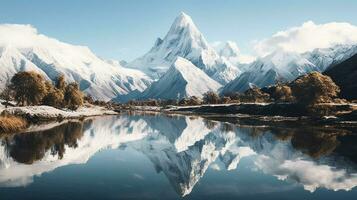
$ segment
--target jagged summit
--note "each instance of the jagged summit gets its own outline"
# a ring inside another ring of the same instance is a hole
[[[224,84],[231,80],[225,80],[230,77],[227,73],[233,73],[233,75],[238,75],[239,70],[224,62],[213,48],[208,43],[191,18],[191,17],[184,13],[181,13],[174,21],[165,37],[163,39],[159,38],[156,40],[155,44],[148,53],[128,64],[128,66],[137,69],[141,70],[154,79],[158,79],[168,70],[172,63],[176,61],[177,57],[181,57],[187,59],[198,68],[204,71],[207,75]]]
[[[225,57],[229,58],[234,57],[235,57],[239,56],[240,52],[240,51],[236,43],[232,41],[227,41],[227,43],[226,41],[224,45],[219,51],[219,55]]]
[[[198,30],[193,21],[191,17],[185,13],[183,12],[181,12],[176,18],[173,23],[170,30],[175,30],[175,28],[180,27],[192,28],[194,31],[194,29]]]

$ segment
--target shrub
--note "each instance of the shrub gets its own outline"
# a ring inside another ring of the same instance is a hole
[[[0,94],[0,98],[4,100],[5,100],[5,108],[7,108],[9,104],[10,101],[13,100],[14,94],[13,90],[11,88],[9,83],[8,82],[5,86],[5,87],[1,93]]]
[[[84,97],[83,98],[83,93],[80,91],[79,86],[77,83],[71,83],[67,85],[65,89],[64,98],[65,104],[69,109],[74,110],[78,109],[79,107],[83,105],[83,101]]]
[[[209,91],[204,94],[203,95],[203,102],[206,104],[218,104],[220,99],[217,93],[216,93],[212,91]]]
[[[46,94],[46,82],[44,78],[39,74],[35,72],[19,72],[15,74],[11,80],[11,88],[13,89],[14,93],[14,99],[21,105],[38,105],[42,100],[42,99]]]
[[[21,130],[27,127],[27,122],[23,119],[19,117],[9,115],[7,116],[0,116],[0,133],[14,132],[17,131]]]
[[[270,95],[264,92],[260,89],[256,87],[255,87],[247,90],[244,94],[240,96],[240,100],[244,102],[260,103],[269,102],[270,100]]]
[[[93,97],[91,95],[87,94],[84,98],[84,101],[90,104],[93,104],[97,101],[94,101]]]
[[[63,91],[65,90],[66,86],[65,78],[63,74],[60,74],[57,78],[56,82],[55,87],[60,90]]]
[[[54,88],[50,91],[49,91],[43,99],[43,104],[46,105],[52,106],[57,108],[61,108],[63,106],[64,96],[63,92],[60,90],[56,88]]]
[[[290,102],[294,101],[294,96],[292,95],[292,91],[290,87],[288,85],[284,85],[280,83],[280,84],[275,85],[270,87],[262,88],[261,90],[266,93],[269,94],[272,99],[277,102]]]
[[[188,105],[198,105],[202,104],[202,100],[199,98],[195,96],[191,96],[188,100]]]

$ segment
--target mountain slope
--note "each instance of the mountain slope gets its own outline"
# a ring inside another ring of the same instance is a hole
[[[182,57],[190,61],[197,67],[205,72],[209,76],[222,83],[226,83],[231,80],[229,74],[233,74],[233,76],[239,75],[239,70],[235,67],[223,61],[215,51],[208,43],[202,34],[198,29],[190,17],[184,13],[181,13],[175,20],[167,34],[163,39],[158,38],[154,45],[148,53],[128,64],[129,67],[142,70],[144,72],[154,79],[158,78],[168,70],[177,57]]]
[[[203,94],[208,91],[217,91],[221,86],[220,84],[212,79],[208,76],[201,70],[196,67],[189,61],[183,58],[178,57],[167,72],[157,81],[152,84],[148,89],[144,91],[141,97],[143,99],[153,98],[156,99],[180,99],[186,97],[193,96],[202,97]]]
[[[255,61],[249,66],[247,71],[243,73],[238,77],[229,83],[222,89],[221,93],[224,94],[231,92],[243,92],[248,89],[252,86],[262,87],[275,84],[275,83],[280,82],[290,81],[299,76],[306,73],[316,70],[315,65],[299,54],[295,53],[280,52],[276,52],[263,58],[260,58]]]
[[[0,74],[0,90],[2,90],[9,81],[13,75],[14,74],[19,71],[35,71],[43,75],[47,78],[48,78],[46,74],[40,69],[30,61],[21,54],[17,49],[10,46],[6,47],[0,48],[0,65],[1,69]]]
[[[275,84],[278,82],[283,82],[290,81],[301,75],[314,71],[322,72],[332,66],[337,65],[357,53],[357,45],[337,45],[331,48],[321,49],[315,49],[314,51],[301,54],[289,52],[277,51],[265,57],[258,59],[247,67],[247,70],[224,87],[221,92],[223,94],[231,92],[243,92],[253,86],[263,87]]]
[[[68,82],[76,81],[80,84],[80,88],[86,93],[91,95],[96,99],[105,100],[109,100],[115,97],[119,94],[126,94],[135,90],[143,91],[151,83],[151,79],[141,72],[137,70],[125,68],[119,65],[111,64],[99,58],[86,47],[67,44],[37,33],[37,30],[31,27],[23,25],[7,25],[9,29],[15,29],[11,32],[19,35],[26,34],[21,37],[25,41],[16,41],[9,38],[5,44],[1,44],[2,53],[0,55],[0,67],[1,87],[3,87],[5,82],[17,72],[21,71],[32,70],[42,73],[47,79],[55,80],[59,74],[64,74]],[[5,30],[3,34],[8,34]]]
[[[345,98],[350,100],[355,99],[357,99],[357,81],[356,83],[357,75],[357,54],[355,54],[355,55],[341,63],[326,70],[325,74],[331,77],[335,83],[339,86],[341,90],[340,94],[342,98]]]
[[[324,71],[328,68],[332,66],[336,65],[346,60],[356,54],[357,54],[357,45],[353,44],[355,45],[336,45],[330,48],[316,49],[311,52],[304,53],[303,56],[311,62],[315,64],[319,71],[323,72]]]

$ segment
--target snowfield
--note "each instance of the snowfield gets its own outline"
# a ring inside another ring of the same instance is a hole
[[[219,83],[212,79],[200,69],[196,67],[189,61],[183,58],[178,57],[174,64],[170,68],[158,81],[153,83],[147,90],[145,90],[140,98],[145,99],[153,98],[156,99],[180,99],[191,96],[202,97],[205,92],[212,91],[217,91],[221,86]]]
[[[111,110],[109,110],[105,108],[97,106],[90,106],[82,107],[75,111],[69,110],[62,110],[49,106],[27,106],[23,107],[10,107],[6,109],[5,108],[1,111],[10,114],[20,116],[25,116],[31,118],[49,119],[68,118],[76,118],[93,116],[106,115],[110,115],[117,114],[117,113]]]

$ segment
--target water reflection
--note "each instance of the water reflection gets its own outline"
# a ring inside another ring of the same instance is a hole
[[[74,121],[56,126],[48,130],[1,137],[0,154],[0,186],[5,187],[25,186],[33,182],[33,177],[70,164],[83,164],[96,153],[101,150],[109,148],[132,148],[146,156],[153,164],[156,171],[165,175],[177,193],[182,196],[188,195],[204,175],[210,166],[217,170],[235,170],[242,159],[249,156],[253,159],[255,168],[278,179],[293,181],[301,185],[307,190],[312,192],[319,188],[323,188],[331,190],[349,190],[357,185],[356,162],[356,150],[357,138],[352,131],[328,127],[285,127],[281,128],[261,127],[242,127],[222,122],[212,121],[198,117],[132,114],[128,115],[100,117],[83,121]],[[217,162],[222,163],[225,169],[217,166]]]

